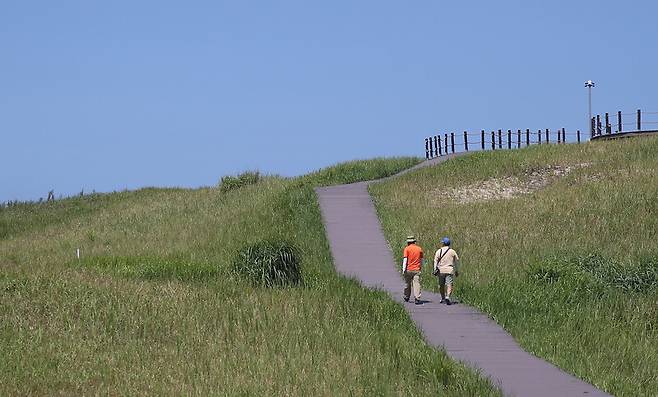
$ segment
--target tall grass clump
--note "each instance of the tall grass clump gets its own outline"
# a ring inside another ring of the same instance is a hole
[[[650,293],[658,289],[658,258],[642,258],[641,260],[625,263],[613,258],[609,258],[599,254],[590,254],[572,258],[555,258],[544,262],[529,265],[526,272],[530,281],[549,284],[568,279],[576,279],[580,285],[587,286],[594,289],[614,288],[626,293],[638,293],[643,294]]]
[[[277,241],[267,240],[244,246],[238,253],[233,262],[233,267],[236,273],[250,282],[254,285],[266,287],[279,287],[299,285],[302,281],[301,266],[301,254],[298,248],[288,242],[282,241]]]
[[[586,272],[591,275],[596,282],[607,287],[613,287],[621,290],[625,292],[644,293],[648,293],[655,290],[658,286],[658,258],[642,258],[641,260],[627,263],[595,254],[590,255],[572,260],[573,266],[568,267]]]
[[[219,186],[221,192],[227,192],[241,188],[247,186],[257,184],[261,178],[259,171],[246,171],[236,176],[232,176],[228,175],[222,177],[220,181]]]

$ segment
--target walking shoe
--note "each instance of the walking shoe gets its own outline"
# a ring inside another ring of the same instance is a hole
[[[451,305],[452,303],[450,299],[451,298],[447,298],[446,297],[445,302],[447,305]]]
[[[445,303],[445,299],[443,298],[442,298],[439,303],[441,304]]]
[[[418,305],[422,304],[421,300],[417,299],[416,298],[414,303],[417,305]]]
[[[409,297],[403,297],[403,298],[405,302],[409,302]]]

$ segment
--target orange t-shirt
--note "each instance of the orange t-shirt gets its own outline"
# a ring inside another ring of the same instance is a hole
[[[403,253],[403,257],[407,258],[407,271],[421,271],[421,261],[423,257],[423,252],[420,246],[415,244],[411,244],[406,246]]]

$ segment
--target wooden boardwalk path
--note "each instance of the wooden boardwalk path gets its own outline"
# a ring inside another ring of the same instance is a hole
[[[384,236],[372,201],[367,189],[369,181],[354,184],[326,187],[316,189],[335,266],[340,274],[359,280],[364,286],[380,289],[389,293],[393,299],[403,304],[412,319],[423,333],[427,342],[436,347],[443,347],[449,356],[481,371],[482,375],[490,378],[506,395],[513,396],[547,397],[560,396],[610,396],[591,385],[524,351],[505,330],[476,309],[463,304],[449,306],[438,303],[440,299],[439,295],[425,291],[422,292],[423,305],[402,302],[403,282],[396,261]],[[437,164],[453,157],[448,156],[426,161],[417,167]],[[433,277],[426,272],[424,277]]]

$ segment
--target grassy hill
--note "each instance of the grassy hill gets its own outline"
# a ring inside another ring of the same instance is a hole
[[[221,187],[197,189],[143,189],[139,191],[77,197],[51,203],[18,205],[0,210],[0,395],[398,395],[500,395],[486,382],[447,358],[443,353],[427,347],[403,309],[381,292],[369,291],[335,274],[312,187],[384,177],[417,163],[418,159],[405,158],[346,163],[298,178],[265,177],[244,187],[226,180]],[[255,287],[234,271],[234,259],[243,246],[265,240],[288,241],[301,250],[303,285],[284,288]],[[80,248],[83,256],[76,260],[75,249]]]
[[[479,153],[455,159],[436,167],[423,169],[371,187],[384,230],[395,252],[401,252],[405,234],[416,233],[421,246],[433,257],[442,236],[451,236],[464,264],[456,288],[457,298],[480,308],[511,332],[524,348],[618,396],[656,395],[658,388],[658,138],[648,138],[577,145],[537,146],[522,150]],[[422,286],[436,291],[436,280],[427,273]]]

